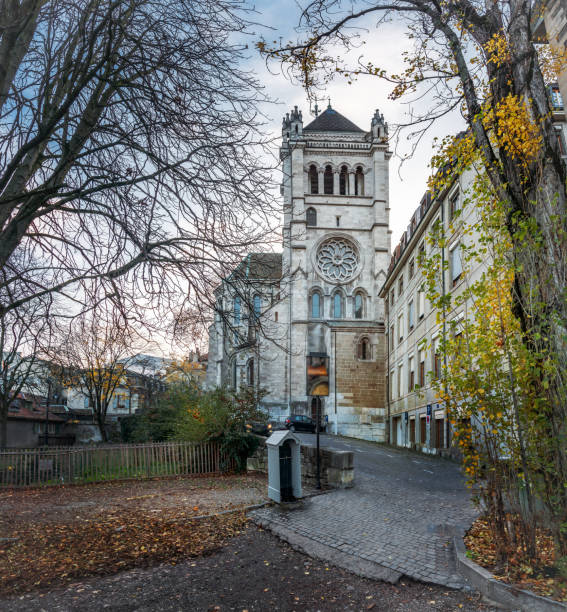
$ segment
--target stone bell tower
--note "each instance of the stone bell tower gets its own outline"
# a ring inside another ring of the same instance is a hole
[[[369,131],[364,131],[329,105],[326,110],[304,127],[302,112],[296,107],[283,118],[281,156],[284,174],[282,189],[284,216],[282,265],[288,285],[286,294],[288,329],[285,375],[286,394],[289,411],[298,414],[312,415],[311,399],[306,384],[306,357],[315,344],[330,356],[329,396],[325,398],[323,412],[328,422],[328,431],[375,440],[385,440],[385,358],[384,307],[378,293],[385,279],[390,253],[388,167],[391,154],[388,149],[388,127],[378,110],[372,118]]]

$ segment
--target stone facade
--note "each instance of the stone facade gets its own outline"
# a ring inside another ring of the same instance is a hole
[[[419,253],[423,251],[429,256],[439,254],[447,264],[438,283],[439,291],[445,294],[450,292],[457,296],[468,286],[478,280],[489,264],[489,259],[461,273],[464,268],[454,255],[462,244],[479,244],[479,236],[462,230],[464,225],[472,228],[479,217],[469,191],[475,177],[473,170],[468,170],[454,178],[453,183],[432,200],[429,193],[424,195],[399,243],[394,250],[386,281],[379,294],[387,303],[386,325],[387,335],[386,367],[388,439],[394,445],[413,448],[429,454],[444,454],[449,452],[452,432],[444,408],[431,385],[432,378],[441,375],[442,363],[437,351],[444,329],[437,322],[437,313],[428,302],[423,291],[424,278],[418,264]],[[455,321],[472,316],[474,308],[469,299],[449,313],[449,319]],[[553,117],[556,128],[562,139],[567,136],[566,117],[562,107],[554,109]],[[438,223],[444,228],[447,243],[440,247],[427,238]]]
[[[280,420],[290,413],[314,415],[314,406],[307,390],[306,357],[309,353],[325,353],[330,357],[329,396],[323,399],[322,410],[330,432],[382,441],[385,435],[384,332],[384,306],[377,293],[385,280],[390,251],[389,213],[387,124],[377,111],[367,133],[330,107],[304,128],[301,112],[296,108],[283,120],[281,154],[283,174],[282,188],[284,220],[280,275],[259,272],[263,261],[275,258],[273,254],[253,254],[248,266],[244,262],[226,280],[217,292],[217,317],[210,331],[208,386],[227,384],[238,387],[245,384],[266,388],[268,392],[264,402],[274,420]],[[242,340],[251,318],[254,322],[255,331]],[[235,337],[235,327],[240,328],[240,338]]]

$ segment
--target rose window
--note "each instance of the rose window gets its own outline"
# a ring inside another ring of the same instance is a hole
[[[343,282],[348,280],[354,276],[357,270],[359,263],[359,258],[358,253],[354,245],[345,239],[331,239],[321,245],[317,253],[317,265],[321,274],[331,282]]]

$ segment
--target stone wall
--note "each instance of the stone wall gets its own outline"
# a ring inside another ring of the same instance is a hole
[[[336,334],[336,380],[338,433],[349,436],[380,441],[385,439],[386,394],[385,389],[385,335],[377,332],[376,328],[358,329],[351,331],[342,330]],[[371,345],[371,354],[369,359],[363,360],[358,357],[357,348],[359,342],[364,338],[369,338]]]
[[[338,451],[320,448],[320,473],[322,486],[326,488],[348,488],[354,486],[354,457],[352,451]],[[316,480],[317,451],[315,447],[301,445],[302,483],[311,486],[315,486]],[[268,473],[268,459],[267,448],[264,441],[259,446],[255,454],[247,459],[247,472]]]

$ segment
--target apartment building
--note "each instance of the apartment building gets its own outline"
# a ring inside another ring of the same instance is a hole
[[[552,46],[558,53],[564,53],[567,48],[567,0],[539,0],[535,3],[533,12],[534,16],[533,31],[534,39],[541,42],[546,42]],[[567,100],[567,70],[563,70],[558,79],[557,89],[560,93],[564,101]]]
[[[422,256],[438,255],[444,265],[437,281],[437,289],[444,295],[450,292],[456,297],[470,284],[479,279],[489,262],[467,267],[465,272],[461,256],[462,246],[478,243],[478,237],[474,233],[463,235],[462,229],[474,227],[478,214],[469,192],[475,177],[473,169],[454,177],[454,181],[434,198],[427,192],[423,197],[399,243],[393,252],[386,280],[378,295],[384,299],[386,308],[387,358],[387,420],[389,424],[389,440],[394,445],[413,448],[429,453],[441,453],[451,445],[451,429],[444,406],[436,394],[431,382],[442,375],[442,358],[437,350],[444,331],[437,321],[437,313],[427,299],[424,283],[424,275],[419,263]],[[550,90],[558,138],[564,147],[567,136],[564,108],[561,98],[554,86]],[[448,321],[457,321],[470,316],[471,305],[465,300],[460,306],[446,313]],[[441,227],[445,238],[442,247],[432,238],[439,233]]]

